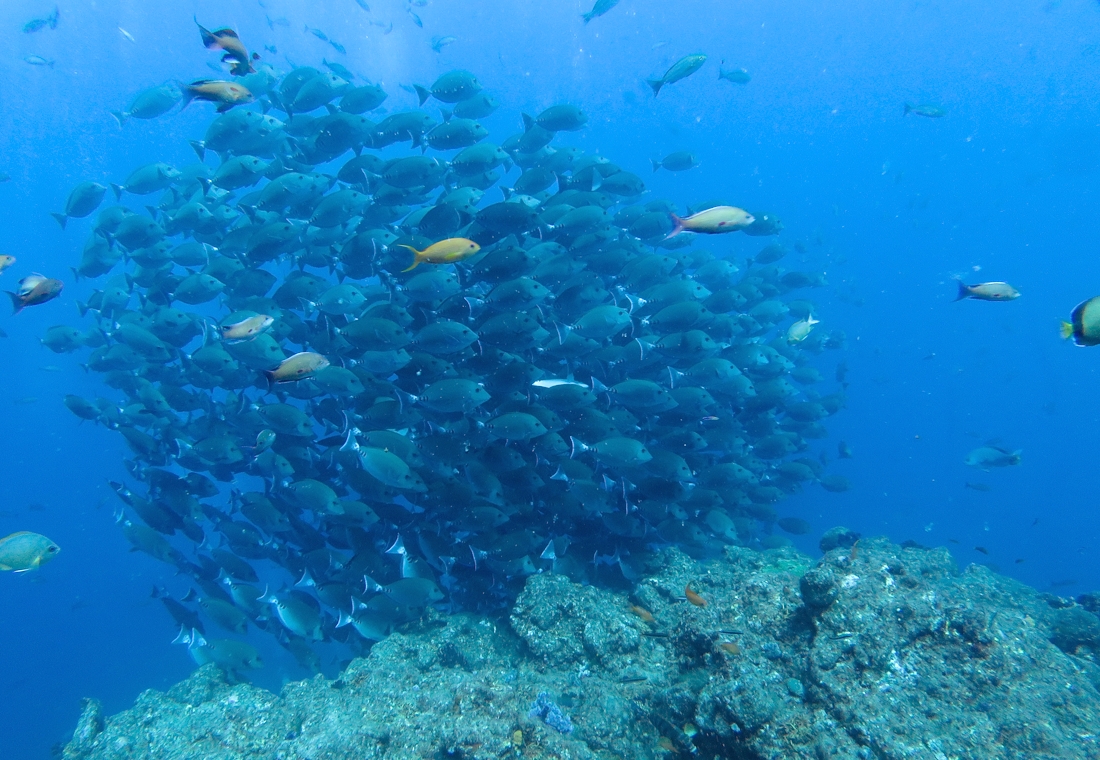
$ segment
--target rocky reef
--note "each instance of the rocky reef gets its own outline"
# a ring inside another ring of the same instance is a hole
[[[831,531],[824,540],[825,556],[815,561],[788,548],[759,552],[728,546],[723,557],[699,562],[672,548],[657,554],[648,574],[628,594],[576,584],[562,575],[532,575],[507,619],[432,612],[354,660],[336,681],[320,677],[289,684],[277,695],[244,683],[232,683],[212,664],[166,692],[146,691],[131,710],[105,718],[97,702],[88,699],[72,742],[62,751],[65,760],[183,759],[360,760],[371,758],[670,758],[677,755],[752,760],[767,758],[994,758],[1040,760],[1100,758],[1100,618],[1090,606],[1046,595],[975,565],[959,571],[947,550],[897,546],[883,539],[852,540],[844,531]]]

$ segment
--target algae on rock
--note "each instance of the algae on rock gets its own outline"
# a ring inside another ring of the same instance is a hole
[[[658,553],[648,575],[628,594],[577,585],[562,575],[531,576],[506,622],[473,614],[435,614],[374,646],[368,657],[353,661],[336,682],[317,677],[287,685],[279,696],[246,684],[231,684],[210,664],[165,694],[146,691],[132,709],[103,720],[96,702],[88,700],[73,741],[63,750],[66,760],[309,759],[559,757],[605,759],[670,757],[672,751],[708,758],[1004,758],[1069,760],[1100,758],[1100,674],[1093,660],[1100,649],[1100,621],[1092,611],[1037,592],[976,565],[959,573],[947,551],[900,547],[881,539],[862,539],[855,551],[841,542],[816,563],[788,548],[761,552],[729,546],[721,558],[697,562],[673,548]],[[706,606],[684,599],[689,585]]]

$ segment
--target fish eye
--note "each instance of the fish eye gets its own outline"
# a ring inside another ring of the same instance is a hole
[[[60,549],[56,545],[52,545],[47,548],[48,553],[55,553]]]

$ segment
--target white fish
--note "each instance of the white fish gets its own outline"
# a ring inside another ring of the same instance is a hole
[[[121,35],[132,43],[136,43],[136,41],[132,34],[123,28],[121,27],[117,27]]]
[[[1009,451],[998,446],[986,445],[971,451],[965,459],[965,464],[987,471],[992,467],[1004,467],[1018,465],[1021,460],[1022,450]]]
[[[544,388],[552,388],[565,385],[570,385],[587,388],[586,384],[573,380],[553,378],[548,379],[543,379],[535,381],[531,384],[535,387]]]

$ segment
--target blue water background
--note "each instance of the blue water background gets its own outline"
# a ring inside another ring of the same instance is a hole
[[[856,457],[829,466],[855,483],[852,492],[832,495],[815,486],[780,505],[780,514],[804,517],[816,530],[795,543],[814,555],[819,532],[833,525],[951,548],[961,563],[987,562],[1030,584],[1069,595],[1100,587],[1095,551],[1100,523],[1096,503],[1100,353],[1060,342],[1056,328],[1077,302],[1100,293],[1095,184],[1100,176],[1100,7],[1094,2],[737,2],[628,0],[585,27],[577,0],[433,2],[415,9],[425,26],[418,29],[398,1],[374,0],[369,16],[351,0],[330,0],[319,10],[291,2],[142,3],[104,1],[62,4],[59,28],[23,35],[22,23],[50,11],[51,2],[0,4],[0,169],[13,179],[0,187],[0,250],[20,259],[0,280],[5,289],[33,270],[66,279],[61,300],[1,321],[2,432],[0,534],[26,529],[45,533],[63,547],[59,558],[36,574],[0,576],[0,756],[38,760],[73,727],[83,695],[102,699],[108,712],[125,709],[144,688],[166,688],[193,668],[168,615],[148,594],[154,584],[187,589],[166,565],[131,551],[111,519],[118,504],[104,481],[125,478],[122,437],[74,418],[60,403],[65,392],[119,396],[78,367],[80,354],[56,356],[37,343],[47,325],[79,322],[76,307],[94,285],[71,278],[91,220],[73,220],[63,233],[51,218],[78,180],[121,181],[138,164],[160,160],[182,166],[195,160],[186,140],[201,138],[213,110],[206,104],[120,129],[110,115],[145,86],[211,75],[191,14],[208,26],[232,25],[253,50],[276,43],[280,56],[264,55],[281,69],[335,59],[387,88],[389,109],[417,105],[399,84],[428,83],[447,68],[468,67],[505,105],[485,122],[497,143],[519,128],[519,116],[565,99],[592,115],[587,130],[558,140],[598,152],[645,177],[654,197],[670,197],[682,205],[714,198],[779,215],[787,226],[780,240],[808,245],[781,265],[827,271],[830,287],[812,292],[822,327],[848,333],[849,400],[813,453],[846,439]],[[952,276],[1013,282],[1025,295],[1013,304],[954,303]],[[987,474],[963,466],[966,452],[991,438],[1024,452],[1021,466]],[[693,51],[711,56],[701,72],[653,97],[643,80]],[[267,665],[255,680],[273,688],[303,672],[261,633]],[[649,159],[686,148],[697,153],[702,166],[685,174],[650,173]],[[744,259],[770,241],[731,235],[712,241],[710,249]],[[938,120],[902,115],[904,102],[940,104],[950,115]],[[748,86],[717,81],[719,59],[753,73]],[[347,48],[347,57],[302,30],[305,23],[323,29]],[[817,361],[831,393],[838,352]],[[432,35],[457,36],[438,56],[428,46]],[[55,68],[29,66],[22,58],[32,53],[56,60]],[[370,17],[394,23],[391,35],[367,24]],[[991,484],[989,493],[965,489],[966,481]],[[291,23],[269,30],[264,13]],[[326,670],[338,667],[326,649]]]

